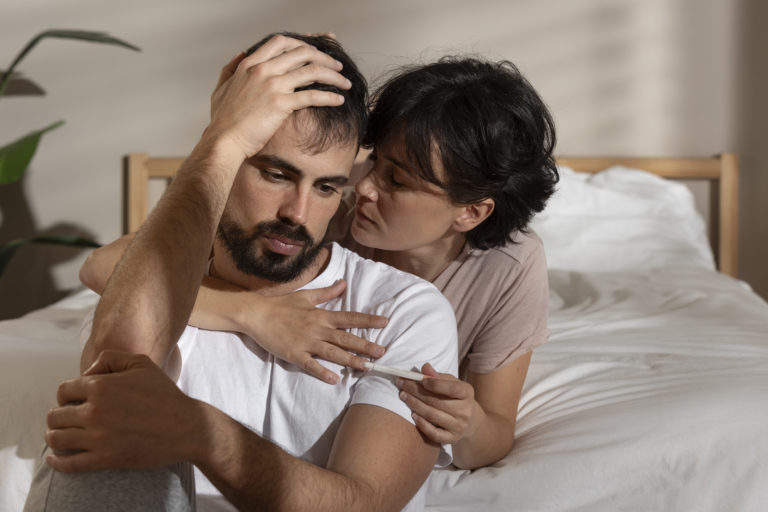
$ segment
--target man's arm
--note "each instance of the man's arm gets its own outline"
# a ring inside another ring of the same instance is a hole
[[[81,360],[81,371],[90,366],[101,351],[108,348],[133,352],[145,352],[158,363],[162,363],[186,324],[203,272],[206,258],[213,240],[214,228],[218,221],[234,177],[241,163],[239,153],[213,141],[201,141],[181,168],[175,180],[126,251],[111,278],[97,307],[92,332],[84,348]]]
[[[211,121],[203,136],[150,216],[126,251],[106,287],[96,311],[92,333],[81,356],[81,371],[90,366],[102,350],[109,349],[146,353],[158,363],[162,363],[183,330],[192,307],[217,225],[236,174],[243,161],[259,151],[293,111],[310,106],[335,106],[343,103],[343,97],[332,92],[312,90],[294,92],[296,88],[316,81],[344,88],[349,88],[349,81],[337,72],[341,65],[326,54],[302,42],[277,35],[248,57],[240,54],[223,69],[212,102]]]
[[[204,461],[196,464],[231,503],[241,510],[334,511],[355,511],[401,510],[419,489],[428,476],[437,458],[439,447],[426,441],[415,427],[391,411],[372,405],[353,405],[346,413],[335,439],[327,470],[291,456],[274,445],[265,441],[219,411],[211,416],[215,431],[216,448],[208,448]]]
[[[117,467],[128,468],[160,467],[183,459],[195,463],[230,501],[242,510],[365,510],[401,510],[426,479],[436,459],[439,447],[424,439],[413,425],[391,411],[372,405],[354,405],[347,411],[337,432],[327,468],[322,468],[296,458],[246,428],[213,406],[184,395],[158,366],[145,356],[108,351],[100,355],[95,365],[83,377],[62,383],[58,395],[60,406],[49,413],[46,441],[57,454],[49,456],[48,463],[57,471],[76,472]],[[64,455],[58,453],[73,450],[78,453]]]

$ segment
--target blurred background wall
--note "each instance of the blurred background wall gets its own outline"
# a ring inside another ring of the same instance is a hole
[[[45,136],[25,179],[17,185],[0,187],[0,243],[19,237],[73,230],[106,243],[121,234],[121,156],[136,150],[158,156],[187,154],[206,125],[208,98],[221,66],[236,53],[271,31],[334,32],[371,80],[401,64],[430,60],[448,52],[468,52],[515,61],[551,107],[559,130],[558,154],[585,155],[705,156],[724,151],[738,151],[742,162],[741,277],[768,298],[768,157],[763,150],[768,138],[768,59],[767,10],[763,0],[404,0],[374,1],[227,0],[216,2],[181,0],[116,2],[108,0],[5,0],[0,8],[0,69],[6,68],[19,49],[37,32],[50,28],[103,30],[143,48],[141,54],[105,45],[46,39],[21,65],[22,75],[44,89],[45,96],[11,96],[0,99],[0,144],[62,118],[67,124]],[[77,272],[87,253],[69,248],[34,246],[22,249],[0,280],[0,318],[10,318],[51,302],[78,286]]]

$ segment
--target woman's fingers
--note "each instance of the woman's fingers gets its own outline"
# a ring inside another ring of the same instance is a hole
[[[329,384],[337,384],[339,381],[339,376],[330,370],[326,368],[317,361],[309,354],[304,354],[302,361],[297,361],[296,364],[302,368],[307,373]]]
[[[351,311],[327,311],[328,323],[334,327],[344,329],[356,328],[360,329],[373,328],[382,328],[386,326],[388,322],[388,317]]]
[[[319,342],[314,351],[316,356],[324,360],[345,366],[360,370],[364,370],[364,359],[348,352],[348,351],[329,343]]]
[[[402,379],[397,379],[397,387],[401,390],[400,397],[413,412],[414,420],[421,431],[431,439],[435,441],[453,443],[459,441],[466,433],[471,424],[474,404],[474,391],[471,385],[447,374],[437,374],[437,376],[430,376],[419,382]],[[422,372],[428,375],[436,373],[431,366],[423,365]]]
[[[335,345],[345,350],[361,355],[368,356],[372,358],[378,358],[384,355],[385,351],[385,347],[376,344],[354,335],[348,332],[337,329],[332,329],[328,334],[329,340]]]
[[[346,288],[346,280],[340,279],[333,284],[329,286],[312,290],[308,290],[299,292],[298,293],[303,294],[312,305],[316,306],[329,301],[341,295]]]
[[[446,443],[452,443],[459,440],[463,430],[457,420],[450,414],[434,407],[430,406],[417,398],[401,390],[400,398],[411,409],[413,418],[419,429],[434,441]]]
[[[418,429],[428,438],[434,442],[444,444],[450,444],[455,442],[455,436],[449,431],[437,427],[422,417],[417,414],[413,413],[412,417]]]
[[[474,394],[470,385],[460,380],[453,378],[430,377],[423,380],[422,384],[425,389],[435,394],[454,399],[461,400],[473,398]]]

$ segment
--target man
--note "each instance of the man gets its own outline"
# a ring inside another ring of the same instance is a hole
[[[33,511],[45,500],[52,511],[63,501],[72,509],[117,507],[166,509],[190,499],[177,489],[189,478],[178,462],[191,461],[203,475],[198,478],[204,505],[223,506],[209,482],[239,509],[296,510],[398,510],[406,505],[428,475],[441,449],[419,435],[392,382],[382,375],[347,372],[336,386],[326,386],[293,366],[277,361],[252,341],[230,333],[184,328],[212,246],[211,274],[245,288],[271,294],[328,286],[342,277],[352,284],[345,293],[324,307],[369,312],[389,317],[387,327],[366,334],[388,349],[379,362],[409,369],[435,360],[447,371],[455,372],[457,343],[452,308],[430,284],[393,269],[361,258],[335,245],[329,248],[321,243],[358,149],[365,119],[364,80],[334,41],[320,36],[298,39],[276,35],[247,56],[240,55],[225,67],[213,98],[211,123],[156,209],[131,243],[103,293],[82,358],[83,377],[61,384],[57,397],[62,406],[50,412],[46,440],[55,453],[46,458],[55,471],[36,479],[26,508]],[[172,371],[178,365],[168,356],[177,344],[181,355],[180,387],[194,397],[184,395],[157,365]],[[91,471],[115,468],[165,468],[151,472]]]

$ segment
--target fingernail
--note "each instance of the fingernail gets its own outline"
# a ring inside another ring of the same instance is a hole
[[[398,388],[403,386],[404,384],[404,379],[400,378],[397,378],[396,383],[396,385]]]
[[[385,353],[385,348],[381,346],[378,346],[375,350],[375,355],[378,357],[380,357],[384,355]]]
[[[401,391],[399,394],[399,398],[403,401],[405,401],[407,398],[407,396],[405,392]]]

